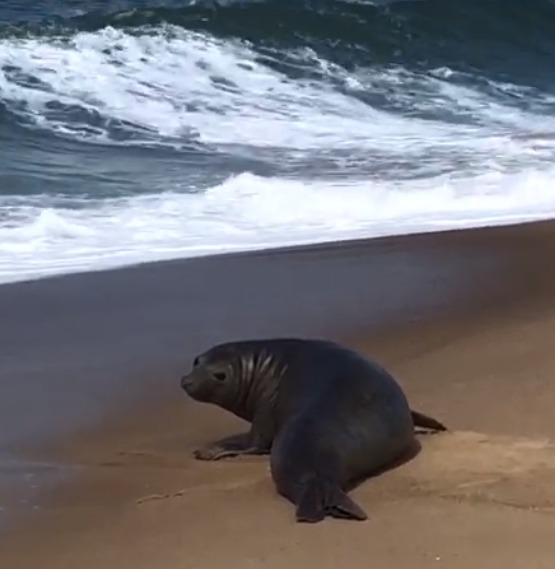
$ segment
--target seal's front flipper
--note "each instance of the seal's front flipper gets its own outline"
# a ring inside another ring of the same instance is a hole
[[[212,461],[244,455],[256,455],[265,454],[267,453],[255,447],[240,449],[226,449],[214,444],[213,446],[209,446],[198,449],[193,452],[193,456],[198,460]]]
[[[344,519],[363,521],[367,519],[366,513],[337,485],[333,483],[322,479],[314,478],[304,486],[303,490],[297,505],[296,518],[298,522],[304,522],[313,523],[321,521],[327,516]]]
[[[193,456],[198,460],[202,460],[211,461],[234,457],[242,455],[257,455],[268,454],[270,450],[252,444],[250,433],[245,433],[224,438],[212,444],[194,451]]]

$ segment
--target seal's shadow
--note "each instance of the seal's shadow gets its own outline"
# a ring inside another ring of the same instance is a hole
[[[422,445],[416,436],[409,449],[401,456],[387,465],[378,469],[371,473],[352,481],[347,485],[346,490],[351,491],[366,481],[384,474],[390,471],[400,467],[406,464],[418,456],[422,449]],[[229,440],[242,439],[247,437],[249,432],[245,431],[231,436],[220,438],[211,443],[215,445],[229,445]],[[268,458],[269,452],[262,455],[251,455],[253,454],[240,455],[234,458],[250,461],[255,460],[263,460],[263,457]],[[414,433],[419,436],[432,436],[438,434],[437,432],[416,428]]]
[[[375,478],[404,465],[411,461],[418,456],[422,449],[422,446],[419,440],[415,437],[409,449],[401,456],[395,460],[369,474],[351,481],[345,489],[350,492],[366,481]],[[438,434],[437,432],[415,428],[415,435],[426,436],[432,436]]]

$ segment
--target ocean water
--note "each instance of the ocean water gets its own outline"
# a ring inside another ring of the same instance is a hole
[[[413,1],[321,0],[194,1],[6,0],[0,4],[0,282],[214,252],[491,224],[553,217],[555,207],[555,2],[548,0],[422,0]]]

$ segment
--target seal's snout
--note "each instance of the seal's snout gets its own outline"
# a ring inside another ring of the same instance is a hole
[[[183,391],[190,397],[198,401],[210,401],[212,397],[212,392],[210,388],[210,384],[206,382],[205,377],[194,370],[193,370],[181,378],[180,384]]]
[[[191,381],[190,374],[183,375],[180,381],[181,388],[187,392],[190,387],[192,382]]]

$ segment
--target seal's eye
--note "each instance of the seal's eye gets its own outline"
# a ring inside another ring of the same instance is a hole
[[[214,378],[218,380],[219,381],[224,381],[226,378],[226,373],[223,371],[218,371],[213,374]]]
[[[198,356],[196,357],[195,358],[193,362],[193,367],[195,367],[199,365],[199,358]]]

